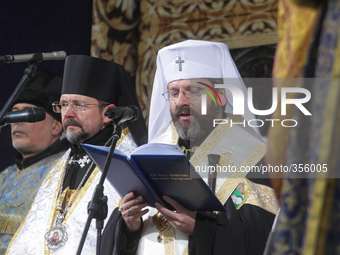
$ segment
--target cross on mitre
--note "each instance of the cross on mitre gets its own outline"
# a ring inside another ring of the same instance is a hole
[[[176,59],[176,64],[179,64],[179,71],[182,71],[182,63],[184,63],[184,60],[181,59],[181,57],[178,57],[177,61]]]

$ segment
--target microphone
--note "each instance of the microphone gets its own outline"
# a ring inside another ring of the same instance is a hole
[[[0,126],[2,126],[6,124],[22,122],[38,122],[44,120],[46,117],[46,113],[44,108],[42,107],[38,107],[36,108],[28,108],[24,110],[10,112],[5,114],[3,118],[0,122]]]
[[[6,63],[17,62],[24,62],[32,60],[36,60],[40,61],[45,60],[61,60],[66,58],[66,52],[64,51],[54,51],[56,52],[40,53],[25,54],[19,55],[10,55],[0,56],[0,62]]]
[[[108,109],[105,113],[105,117],[106,116],[119,125],[125,122],[130,121],[138,120],[140,112],[138,108],[136,106],[132,105],[129,106],[123,107],[117,107]]]

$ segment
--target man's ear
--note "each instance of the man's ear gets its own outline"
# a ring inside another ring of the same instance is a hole
[[[110,104],[106,106],[103,110],[104,120],[104,124],[106,125],[111,123],[112,121],[111,119],[106,116],[105,117],[105,113],[108,109],[113,108],[117,107],[113,104]]]
[[[222,106],[226,105],[227,101],[226,93],[224,88],[222,88],[218,90],[218,94],[220,97],[222,103],[221,107]],[[219,103],[220,105],[220,102]]]
[[[62,131],[63,130],[62,123],[57,120],[53,118],[52,129],[52,135],[54,136],[58,136]]]

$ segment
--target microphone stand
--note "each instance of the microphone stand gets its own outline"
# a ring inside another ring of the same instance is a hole
[[[97,237],[96,254],[98,255],[100,254],[101,238],[101,230],[103,229],[104,221],[107,216],[108,211],[107,200],[107,196],[104,196],[103,192],[104,188],[103,184],[107,175],[108,171],[117,142],[121,135],[122,129],[121,125],[117,125],[118,121],[112,119],[114,128],[113,135],[113,139],[111,144],[110,149],[105,162],[104,168],[102,172],[101,178],[94,191],[92,199],[88,205],[88,216],[79,246],[78,245],[77,255],[80,255],[88,232],[92,219],[94,218],[96,219]]]
[[[15,101],[27,82],[34,74],[36,70],[38,65],[43,59],[43,58],[42,54],[37,53],[33,55],[32,59],[28,61],[28,65],[24,72],[24,74],[22,78],[10,97],[3,108],[0,113],[0,124],[5,114],[9,109],[14,101]],[[1,131],[2,125],[1,127],[0,125],[0,133]]]

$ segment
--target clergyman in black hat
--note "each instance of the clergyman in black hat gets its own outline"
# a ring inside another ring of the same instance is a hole
[[[82,143],[105,146],[110,146],[113,130],[112,121],[105,114],[110,108],[134,105],[139,108],[136,94],[129,78],[124,68],[118,64],[101,59],[80,55],[71,55],[66,58],[65,62],[63,86],[60,101],[53,104],[55,111],[61,113],[63,127],[67,138],[71,144],[70,149],[63,156],[51,173],[50,177],[40,188],[36,199],[20,231],[17,235],[9,249],[9,254],[21,253],[26,250],[34,254],[43,254],[45,249],[53,250],[55,254],[75,254],[77,250],[87,218],[87,204],[91,200],[93,192],[100,179],[101,174],[98,168],[80,145]],[[142,116],[137,120],[127,124],[128,128],[124,129],[116,148],[125,151],[131,151],[139,145],[147,142],[147,130]],[[81,254],[96,254],[96,248],[97,232],[94,219],[90,227]],[[108,198],[108,215],[119,203],[120,197],[108,181],[104,181],[104,193]],[[45,215],[40,217],[35,215]]]
[[[55,161],[61,157],[68,148],[68,144],[60,140],[62,129],[61,119],[59,115],[53,112],[51,104],[61,96],[62,78],[50,72],[44,71],[36,71],[35,75],[29,80],[22,91],[13,103],[12,110],[15,111],[23,110],[28,108],[43,107],[46,112],[46,117],[43,121],[32,123],[17,123],[11,124],[11,136],[13,146],[18,152],[15,158],[15,164],[3,170],[0,174],[0,254],[4,254],[12,237],[29,210],[35,196],[39,187],[46,175],[51,169]]]

